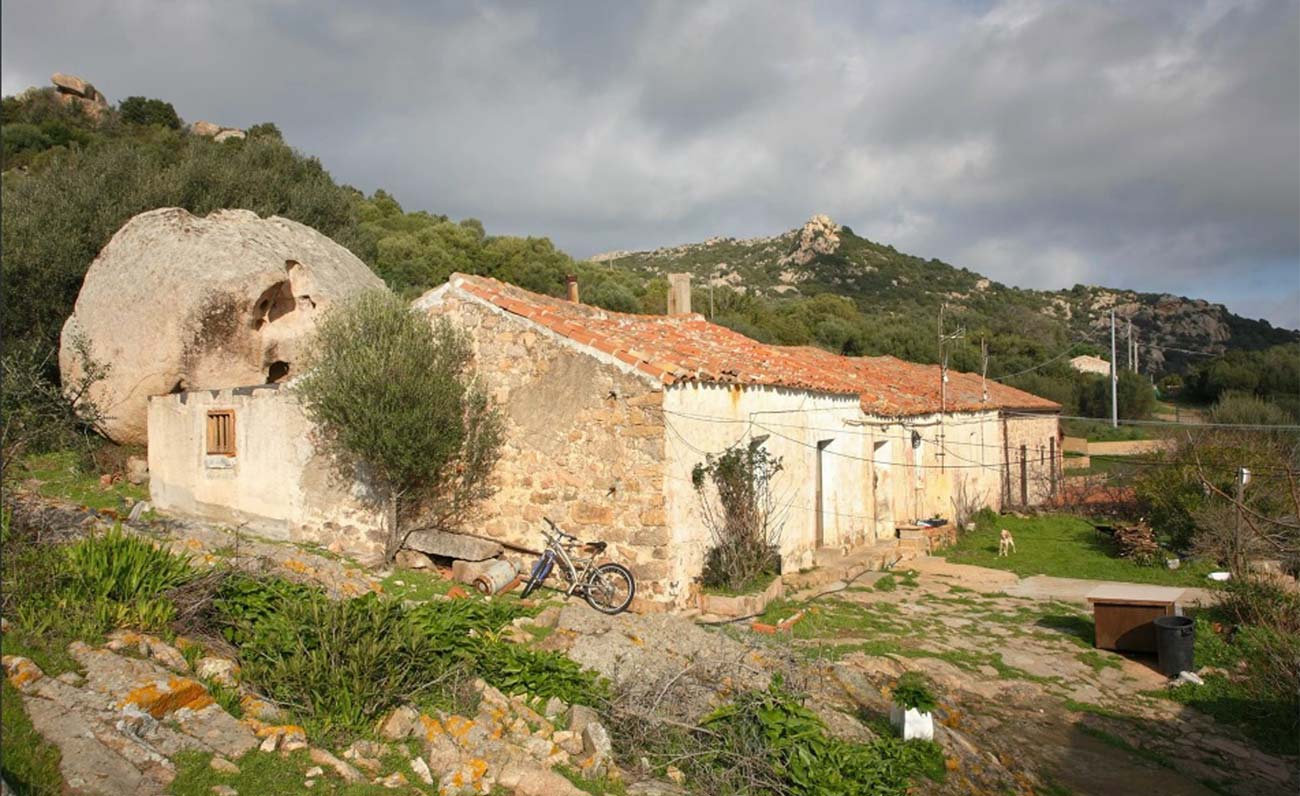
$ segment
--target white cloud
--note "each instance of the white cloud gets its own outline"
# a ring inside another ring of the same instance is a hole
[[[319,156],[338,178],[367,189],[386,187],[408,207],[483,219],[491,230],[551,236],[575,254],[697,240],[714,234],[773,234],[824,211],[861,233],[925,257],[936,256],[1016,284],[1058,288],[1079,281],[1198,294],[1198,283],[1234,301],[1258,303],[1268,292],[1239,296],[1213,277],[1230,269],[1253,269],[1298,288],[1300,259],[1300,49],[1295,39],[1300,7],[1285,0],[1081,4],[1062,0],[1008,0],[990,5],[828,2],[816,5],[742,2],[520,5],[356,5],[295,1],[259,6],[210,2],[94,4],[61,1],[6,4],[0,53],[6,94],[57,69],[82,74],[115,99],[135,93],[170,99],[184,116],[237,125],[273,119],[297,147]]]

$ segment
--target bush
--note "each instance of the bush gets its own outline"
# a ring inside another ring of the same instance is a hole
[[[93,434],[104,417],[98,407],[87,398],[90,387],[105,377],[109,369],[91,358],[85,338],[77,338],[72,342],[82,361],[82,376],[75,382],[61,387],[57,380],[57,351],[37,342],[11,342],[0,359],[0,442],[0,467],[6,475],[11,472],[10,467],[23,456],[62,449],[70,449],[84,455],[95,445]]]
[[[318,327],[305,373],[295,386],[309,416],[321,429],[337,466],[348,480],[364,471],[382,492],[388,514],[385,556],[390,563],[411,533],[420,529],[457,530],[495,489],[489,478],[501,451],[504,422],[473,373],[469,338],[441,318],[432,324],[397,297],[385,291],[366,294],[329,311]]]
[[[776,569],[778,560],[775,552],[782,522],[772,490],[772,478],[783,469],[780,458],[772,457],[760,444],[744,448],[733,448],[716,457],[711,454],[693,469],[692,482],[700,499],[703,519],[711,534],[713,545],[706,555],[701,581],[704,587],[739,591]]]
[[[850,743],[827,735],[823,722],[775,677],[768,689],[743,693],[728,705],[717,710],[703,720],[694,740],[704,748],[682,757],[684,772],[699,791],[714,794],[768,794],[772,796],[900,796],[907,793],[912,779],[924,773],[942,778],[942,753],[933,742],[904,741],[886,736],[866,744]]]
[[[64,152],[30,174],[6,174],[3,184],[4,225],[0,230],[0,269],[5,287],[2,328],[5,341],[32,340],[55,346],[63,322],[70,314],[88,266],[113,234],[133,215],[160,207],[177,206],[201,216],[221,208],[246,208],[263,215],[280,215],[305,224],[366,255],[357,223],[354,193],[334,184],[319,162],[299,155],[276,139],[264,136],[231,148],[176,131],[150,128],[139,133],[147,139],[107,138],[95,146]]]
[[[273,599],[278,608],[244,625],[245,638],[239,649],[242,677],[279,705],[287,707],[322,732],[365,730],[381,713],[403,703],[418,700],[433,690],[447,670],[446,659],[438,655],[427,638],[406,621],[401,604],[371,594],[355,599],[335,602],[318,591],[287,599]]]
[[[501,601],[489,602],[470,599],[425,603],[406,610],[401,602],[373,594],[336,603],[318,589],[275,578],[262,579],[239,576],[226,580],[213,604],[213,621],[239,650],[243,681],[292,711],[319,732],[362,731],[389,709],[409,701],[453,709],[458,706],[460,684],[475,675],[507,693],[546,698],[557,696],[567,702],[591,704],[605,694],[601,680],[558,653],[535,651],[503,642],[496,636],[521,610]]]
[[[907,672],[900,677],[892,691],[892,696],[895,703],[907,709],[913,709],[923,713],[929,713],[933,712],[937,704],[933,693],[926,678],[920,672]]]
[[[128,602],[155,597],[183,584],[193,576],[189,558],[175,555],[138,536],[128,536],[117,527],[102,535],[89,537],[67,548],[66,552],[70,576],[69,586],[73,593],[84,598]]]
[[[150,99],[139,96],[132,96],[121,101],[119,105],[119,113],[122,121],[130,124],[141,125],[156,125],[174,130],[181,128],[181,120],[171,103],[156,99]]]

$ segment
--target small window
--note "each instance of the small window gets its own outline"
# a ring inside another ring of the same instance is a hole
[[[214,410],[207,413],[207,440],[206,451],[207,455],[236,456],[235,437],[235,416],[233,410]]]

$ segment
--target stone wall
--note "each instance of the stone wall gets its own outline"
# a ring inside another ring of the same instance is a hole
[[[334,471],[329,457],[315,446],[313,426],[290,391],[268,386],[206,390],[151,397],[148,408],[149,456],[151,501],[160,509],[244,527],[262,536],[289,541],[317,543],[344,552],[369,564],[383,559],[384,513],[372,494],[358,480],[346,480]],[[234,419],[234,455],[209,455],[207,448],[208,411],[232,411]]]
[[[1059,417],[1055,414],[1005,414],[1002,420],[1005,438],[1004,443],[1006,465],[1004,475],[1006,483],[1003,499],[1004,505],[1038,505],[1045,502],[1059,488],[1062,456]]]
[[[471,336],[478,372],[506,417],[506,444],[493,477],[499,490],[467,530],[532,550],[541,549],[545,515],[582,539],[602,539],[612,543],[606,557],[629,566],[637,578],[640,600],[661,603],[672,600],[668,585],[674,568],[666,514],[663,469],[665,455],[661,389],[649,380],[600,359],[575,344],[531,322],[448,288],[422,298],[418,306],[434,317],[446,317]]]

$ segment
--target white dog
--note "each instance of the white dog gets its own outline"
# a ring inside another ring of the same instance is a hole
[[[1002,529],[1000,536],[998,557],[1009,556],[1011,552],[1015,552],[1015,542],[1011,533],[1006,529]]]

